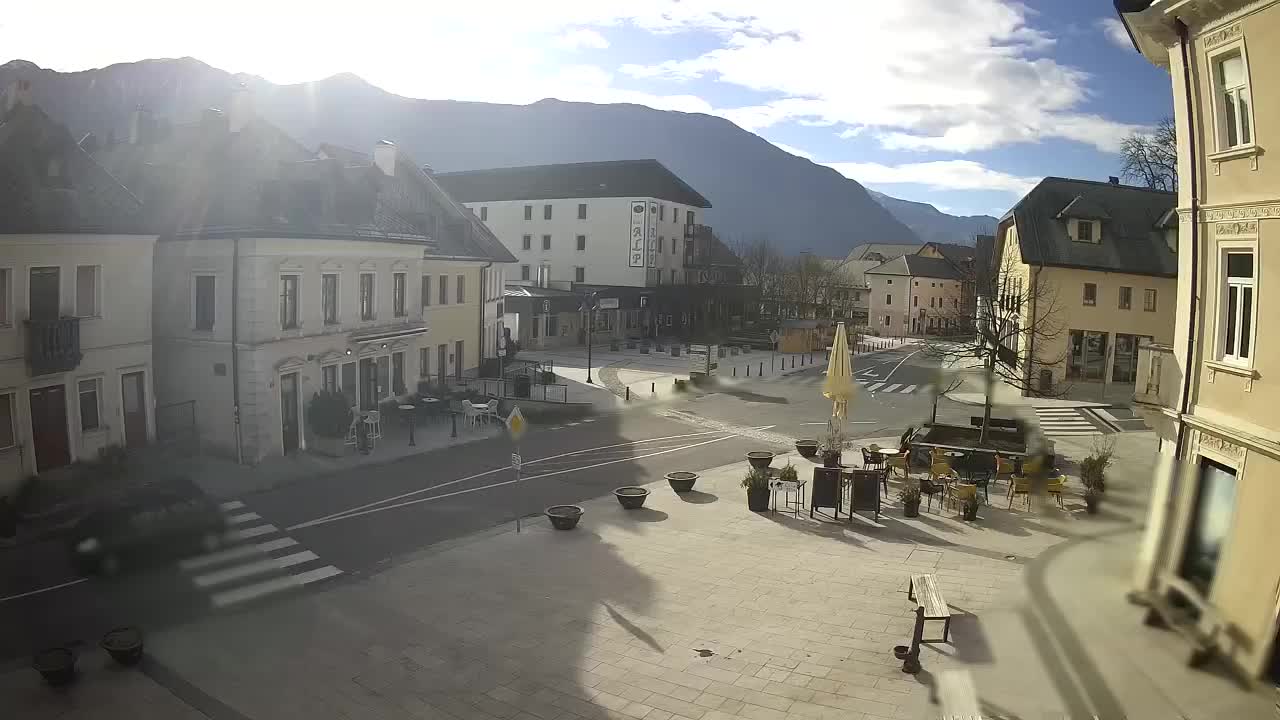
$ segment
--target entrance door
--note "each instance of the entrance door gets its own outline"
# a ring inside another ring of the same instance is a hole
[[[30,390],[30,411],[37,471],[44,471],[63,466],[70,462],[65,395],[65,387],[60,385]]]
[[[362,411],[377,410],[377,382],[376,365],[372,359],[363,359],[359,361],[360,384],[360,407]]]
[[[35,267],[30,269],[29,299],[30,316],[32,320],[49,321],[58,319],[60,315],[60,269],[56,267]]]
[[[287,455],[296,451],[299,445],[298,378],[298,373],[289,373],[281,376],[280,380],[281,424],[283,452]]]
[[[455,341],[455,379],[461,380],[463,375],[464,341]]]
[[[121,375],[125,439],[126,447],[141,447],[147,443],[147,418],[145,381],[145,373],[140,371]]]
[[[437,371],[438,383],[442,388],[445,384],[447,365],[447,345],[440,343],[437,347]]]

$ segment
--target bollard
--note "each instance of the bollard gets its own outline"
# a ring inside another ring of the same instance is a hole
[[[762,377],[763,373],[763,365],[762,360],[759,365],[758,372],[758,376]]]
[[[630,387],[628,386],[626,387],[625,396],[625,400],[629,402],[630,398]]]
[[[735,377],[736,377],[736,366],[732,368],[732,376]]]
[[[651,383],[651,395],[656,394],[656,383],[652,382]]]
[[[750,378],[750,368],[749,363],[746,367],[746,377]]]
[[[457,438],[457,434],[456,419],[457,415],[455,411],[450,413],[451,419],[451,438]]]
[[[920,645],[922,641],[923,628],[924,622],[924,610],[923,606],[919,606],[916,611],[916,618],[911,645],[907,656],[904,660],[902,668],[903,673],[915,674],[921,671],[922,667],[919,660]]]

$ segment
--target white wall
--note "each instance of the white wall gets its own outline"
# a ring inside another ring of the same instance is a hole
[[[579,199],[479,202],[467,204],[518,259],[506,272],[506,281],[520,281],[522,264],[530,267],[530,281],[537,281],[539,265],[550,263],[550,281],[574,282],[576,266],[585,268],[584,283],[641,287],[657,284],[646,268],[628,268],[629,235],[631,226],[630,205],[632,200],[645,200],[659,204],[660,218],[656,224],[663,251],[657,254],[655,270],[661,271],[661,284],[671,284],[671,271],[675,270],[678,284],[683,282],[684,232],[688,211],[694,211],[694,224],[702,221],[702,209],[651,198],[585,198]],[[576,241],[578,235],[586,235],[586,249],[578,252]],[[587,219],[578,220],[578,205],[587,204]],[[551,250],[542,250],[542,235],[551,235]],[[524,250],[522,239],[525,234],[532,236],[530,250]],[[532,220],[524,220],[525,205],[532,205]],[[552,205],[552,220],[544,220],[544,207]]]

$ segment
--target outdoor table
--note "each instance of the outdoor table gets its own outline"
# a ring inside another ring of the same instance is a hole
[[[793,509],[793,514],[797,517],[804,504],[807,481],[800,479],[793,481],[783,481],[773,478],[770,482],[772,505],[772,512],[777,513],[777,497],[779,492],[784,492],[784,508]]]
[[[429,419],[438,415],[441,415],[440,411],[442,407],[440,399],[431,397],[422,397],[418,399],[422,406],[422,410],[426,411],[427,418]]]
[[[414,404],[399,404],[398,409],[405,412],[409,419],[409,446],[415,446],[415,412],[417,408]]]

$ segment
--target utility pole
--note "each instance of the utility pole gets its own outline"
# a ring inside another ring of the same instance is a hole
[[[587,367],[587,376],[586,380],[587,384],[594,384],[591,376],[592,356],[592,345],[594,318],[594,313],[597,296],[597,292],[593,292],[586,296],[585,302],[587,313],[587,344],[588,348]]]

